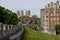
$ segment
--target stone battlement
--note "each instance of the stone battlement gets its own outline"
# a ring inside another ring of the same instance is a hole
[[[9,37],[9,39],[16,39],[14,38],[18,37],[18,35],[21,35],[21,33],[20,33],[23,27],[19,25],[9,25],[1,23],[0,24],[0,39],[4,37],[8,37],[7,38]],[[16,37],[13,38],[14,35],[16,35]],[[17,34],[17,33],[18,33],[19,34]]]

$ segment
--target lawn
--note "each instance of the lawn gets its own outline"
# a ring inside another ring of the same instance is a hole
[[[25,27],[24,36],[23,34],[22,40],[60,40],[60,37],[58,36],[48,34],[42,33],[40,32],[27,27]]]

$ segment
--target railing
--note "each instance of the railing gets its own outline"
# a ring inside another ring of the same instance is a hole
[[[15,39],[20,36],[23,36],[21,34],[23,33],[24,29],[22,26],[18,25],[9,25],[0,23],[0,38],[5,37],[9,37],[10,40]]]

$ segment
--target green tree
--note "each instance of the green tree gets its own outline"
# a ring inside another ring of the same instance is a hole
[[[56,33],[59,34],[60,32],[60,24],[56,24],[55,26],[56,30]]]
[[[8,9],[4,9],[6,8],[0,6],[0,22],[4,23],[5,24],[18,24],[18,19],[17,14],[13,12]]]
[[[19,19],[18,19],[16,14],[14,13],[12,13],[10,22],[12,23],[10,24],[18,24]]]

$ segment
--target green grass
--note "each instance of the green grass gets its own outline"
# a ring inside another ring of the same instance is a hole
[[[22,40],[60,40],[60,37],[58,36],[47,34],[39,32],[30,28],[26,27],[25,26],[24,36],[23,34]]]

